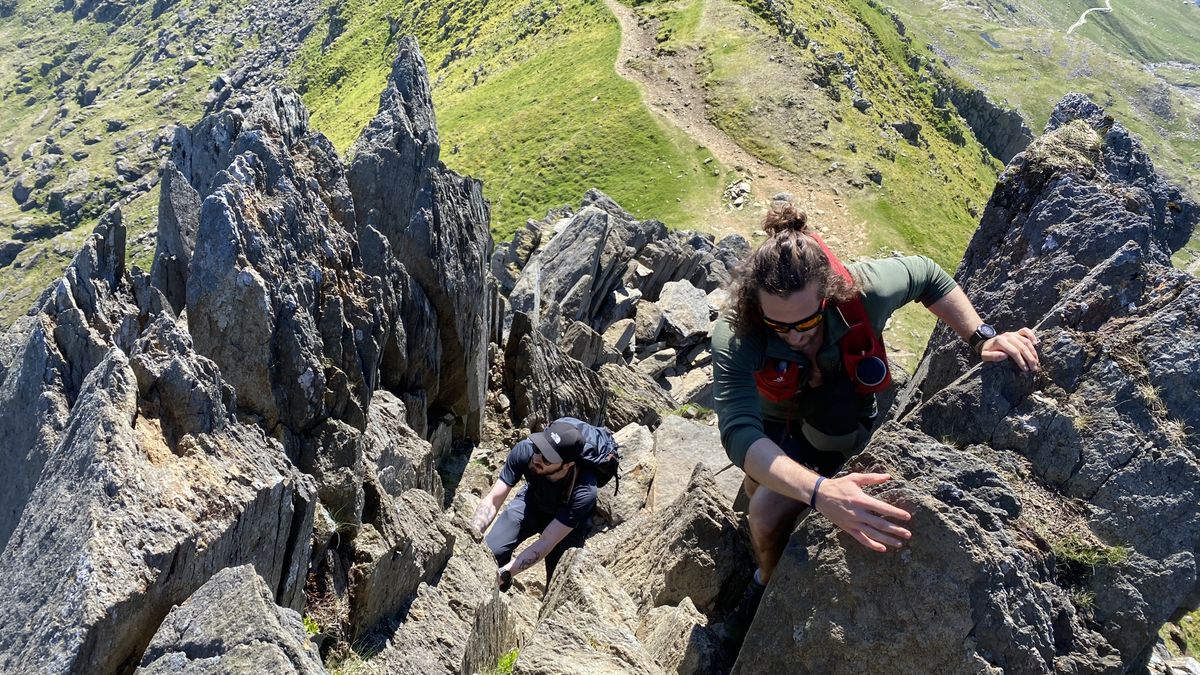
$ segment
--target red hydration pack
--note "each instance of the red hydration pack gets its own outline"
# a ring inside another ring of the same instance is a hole
[[[890,370],[883,341],[873,328],[861,297],[856,294],[852,299],[838,303],[834,306],[850,329],[838,342],[846,372],[854,384],[856,392],[862,394],[876,393],[887,388],[891,382]],[[768,359],[765,367],[755,373],[756,384],[761,396],[773,402],[781,402],[794,396],[800,387],[803,368],[800,363],[778,359]],[[816,233],[808,233],[825,253],[833,272],[848,280],[852,280],[850,273]]]

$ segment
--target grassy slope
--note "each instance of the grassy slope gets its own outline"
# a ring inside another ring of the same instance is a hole
[[[173,122],[195,123],[202,112],[204,98],[215,73],[227,63],[233,50],[229,44],[212,44],[213,66],[199,63],[184,73],[175,58],[154,63],[155,35],[171,37],[181,32],[178,13],[168,12],[154,20],[149,17],[153,3],[144,3],[134,8],[135,21],[116,27],[86,20],[75,22],[69,13],[54,12],[59,3],[48,0],[28,0],[19,4],[15,15],[0,22],[0,108],[0,145],[14,160],[0,196],[0,241],[40,224],[61,228],[58,218],[38,210],[22,212],[7,189],[30,163],[17,160],[32,143],[48,137],[54,140],[68,156],[77,151],[87,151],[88,157],[72,164],[70,171],[84,170],[91,176],[87,189],[100,189],[99,182],[115,175],[114,159],[137,145],[152,142],[162,126]],[[94,205],[77,227],[28,246],[11,266],[0,270],[0,326],[5,326],[25,310],[68,263],[91,230],[106,203]],[[139,234],[153,228],[157,197],[156,189],[123,207],[130,233],[130,261],[147,267],[153,252],[135,242]],[[82,108],[73,95],[79,81],[86,77],[89,86],[99,86],[101,92],[93,106]],[[176,8],[208,13],[209,2],[183,0]],[[26,82],[19,81],[21,64],[50,64],[43,75],[41,67],[25,71],[34,76]],[[67,180],[67,170],[60,166],[42,194]],[[106,119],[123,119],[129,126],[118,132],[107,132]],[[191,53],[191,42],[172,38],[173,49],[180,54]],[[156,90],[143,91],[152,76],[165,80]],[[69,93],[62,101],[54,94],[58,88]],[[18,86],[30,87],[29,93],[18,93]],[[84,144],[87,138],[100,139],[96,144]],[[68,122],[77,126],[65,132]]]
[[[429,67],[445,162],[455,170],[481,178],[492,207],[493,233],[504,240],[527,219],[542,217],[548,208],[578,201],[587,187],[599,187],[640,217],[654,217],[678,227],[702,227],[697,215],[720,200],[721,181],[704,162],[711,155],[660,123],[643,107],[637,89],[617,76],[613,68],[621,36],[614,18],[598,3],[574,0],[555,3],[538,1],[476,2],[431,2],[417,10],[399,2],[346,2],[337,9],[347,28],[326,48],[327,26],[313,32],[297,65],[297,83],[313,113],[314,124],[330,136],[339,148],[348,148],[375,111],[394,53],[394,41],[388,39],[388,15],[399,20],[399,34],[416,34]]]
[[[852,255],[886,254],[893,251],[926,254],[953,271],[978,220],[978,214],[989,197],[1001,166],[987,155],[956,115],[933,106],[933,90],[910,65],[910,56],[926,52],[922,44],[904,40],[882,10],[859,0],[842,0],[826,3],[793,1],[791,16],[828,55],[840,51],[857,72],[857,82],[873,105],[864,113],[853,108],[849,90],[839,85],[841,101],[835,101],[813,84],[812,55],[778,39],[778,30],[750,1],[735,3],[722,0],[669,0],[640,3],[641,11],[661,21],[660,38],[667,49],[701,46],[709,72],[707,82],[711,118],[745,149],[767,161],[805,177],[827,181],[843,194],[854,216],[866,224],[869,240],[863,249],[843,252]],[[896,315],[885,338],[899,363],[913,367],[935,320],[921,308],[906,308]],[[925,145],[918,147],[903,140],[889,125],[907,121],[918,122]],[[882,187],[869,182],[865,176],[872,167],[883,175]],[[949,139],[957,129],[967,140],[962,146]],[[861,190],[847,183],[860,180]]]
[[[873,107],[863,114],[853,108],[848,89],[840,87],[841,101],[833,101],[810,82],[811,69],[798,77],[773,64],[773,56],[786,47],[799,59],[812,61],[807,52],[777,40],[778,30],[754,11],[754,3],[737,4],[715,0],[674,0],[648,3],[646,11],[662,20],[668,46],[701,45],[710,69],[707,82],[713,120],[748,150],[761,158],[806,177],[826,176],[845,193],[855,214],[865,221],[870,235],[869,250],[850,252],[860,254],[896,249],[930,255],[948,268],[954,268],[978,219],[969,209],[982,207],[992,188],[1000,165],[981,158],[984,152],[957,118],[933,107],[931,90],[908,65],[909,55],[921,48],[905,44],[886,15],[860,0],[793,3],[792,16],[827,53],[842,52],[858,73],[857,80]],[[925,148],[906,143],[889,125],[911,120],[921,125]],[[864,181],[869,167],[883,174],[882,188],[869,182],[860,190],[846,184],[849,179]],[[969,139],[960,147],[939,131],[959,128]]]
[[[1064,34],[1085,8],[1102,3],[1057,3],[1023,0],[1017,13],[999,13],[994,17],[964,8],[943,10],[941,0],[891,0],[914,31],[943,49],[957,72],[996,99],[1020,110],[1036,133],[1043,127],[1052,109],[1065,93],[1076,91],[1087,94],[1141,138],[1157,167],[1194,196],[1200,195],[1200,104],[1169,84],[1195,81],[1196,73],[1167,68],[1160,79],[1146,69],[1149,64],[1170,61],[1200,64],[1200,44],[1193,37],[1200,32],[1200,6],[1159,0],[1141,3],[1113,2],[1114,13],[1093,12],[1086,23],[1069,36]],[[1200,258],[1200,235],[1175,260],[1182,267]],[[982,32],[1001,46],[995,49],[982,38]]]

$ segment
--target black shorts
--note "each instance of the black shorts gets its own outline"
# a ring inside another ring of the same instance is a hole
[[[801,406],[802,412],[800,417],[788,420],[764,419],[764,430],[767,436],[779,446],[788,457],[824,476],[833,476],[856,448],[856,440],[861,438],[863,428],[869,426],[870,420],[861,419],[862,399],[853,389],[853,384],[847,377],[838,379],[806,392]],[[830,444],[839,448],[817,447],[826,441],[835,441]],[[807,436],[804,430],[809,427]]]

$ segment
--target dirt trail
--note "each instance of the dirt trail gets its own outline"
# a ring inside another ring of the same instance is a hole
[[[746,151],[707,118],[703,81],[694,67],[698,49],[686,49],[675,55],[657,54],[654,21],[643,25],[633,9],[615,0],[605,0],[605,4],[615,16],[621,28],[621,44],[615,68],[619,76],[641,87],[647,107],[710,151],[727,169],[737,169],[752,185],[751,199],[741,211],[722,205],[708,213],[709,229],[718,235],[736,232],[748,237],[758,228],[761,217],[772,196],[781,192],[791,193],[810,214],[812,222],[836,250],[856,254],[867,253],[865,224],[850,215],[845,201],[829,187],[806,179],[763,161]]]
[[[1099,11],[1101,12],[1112,13],[1113,10],[1111,0],[1106,0],[1106,7],[1096,7],[1085,10],[1074,24],[1068,28],[1066,34],[1069,35],[1077,29],[1086,23],[1088,14]]]

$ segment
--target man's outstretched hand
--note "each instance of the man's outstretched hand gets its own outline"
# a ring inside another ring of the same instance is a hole
[[[1039,367],[1039,360],[1036,348],[1039,341],[1034,331],[1026,326],[1017,331],[1003,333],[987,340],[981,346],[980,356],[983,361],[992,362],[1011,359],[1016,367],[1023,371],[1036,371]]]
[[[888,474],[871,474],[853,473],[847,475],[823,481],[818,492],[815,508],[838,527],[852,536],[863,545],[878,552],[886,552],[889,548],[898,548],[912,536],[910,531],[885,518],[907,521],[911,518],[911,513],[866,494],[862,488],[891,480]]]

